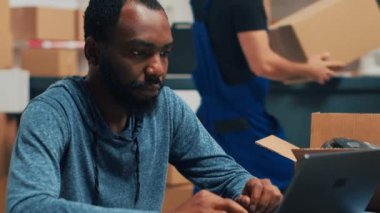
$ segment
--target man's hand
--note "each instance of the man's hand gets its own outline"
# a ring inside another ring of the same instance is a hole
[[[190,199],[174,210],[172,212],[184,213],[203,212],[211,213],[215,212],[244,213],[248,212],[241,205],[234,201],[230,199],[225,199],[217,195],[205,190],[202,190],[196,194]]]
[[[321,84],[323,84],[331,78],[335,76],[335,71],[341,69],[344,65],[340,62],[336,61],[332,61],[330,60],[330,56],[331,56],[329,52],[324,52],[326,53],[317,54],[310,57],[309,56],[308,64],[312,66],[313,73],[312,73],[314,80],[320,83]]]
[[[238,202],[250,212],[259,213],[269,213],[274,212],[282,201],[282,195],[279,189],[271,183],[269,179],[260,179],[254,178],[249,180],[246,184],[244,189],[241,195],[237,200]]]

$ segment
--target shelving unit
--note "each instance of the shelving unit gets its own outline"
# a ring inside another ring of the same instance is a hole
[[[33,39],[25,41],[18,40],[20,41],[15,41],[14,46],[16,49],[27,48],[32,48],[51,49],[83,49],[84,45],[84,41],[62,41],[44,40],[40,40]]]

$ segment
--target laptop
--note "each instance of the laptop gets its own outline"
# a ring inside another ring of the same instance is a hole
[[[357,213],[364,212],[377,187],[380,182],[380,149],[375,150],[362,150],[345,152],[323,153],[306,154],[300,162],[297,171],[284,195],[283,201],[278,209],[277,213]]]

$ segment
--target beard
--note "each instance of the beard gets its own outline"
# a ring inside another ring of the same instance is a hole
[[[106,56],[102,56],[99,65],[99,69],[101,76],[103,82],[111,93],[115,98],[118,103],[124,107],[126,111],[140,113],[151,113],[155,109],[157,105],[157,101],[159,93],[155,96],[151,97],[147,97],[136,94],[135,92],[154,85],[159,85],[161,91],[163,84],[158,76],[150,76],[146,77],[144,82],[139,82],[138,80],[134,80],[127,84],[123,84],[121,80],[116,73],[119,72],[128,72],[132,68],[127,68],[127,70],[123,70],[121,71]]]

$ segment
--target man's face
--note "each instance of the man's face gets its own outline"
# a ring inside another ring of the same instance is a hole
[[[158,10],[151,10],[140,4],[131,2],[125,5],[122,9],[119,22],[114,33],[107,42],[102,43],[99,64],[99,69],[102,79],[116,100],[129,111],[136,111],[149,112],[153,110],[168,68],[168,53],[172,46],[173,41],[168,21],[164,11]]]

